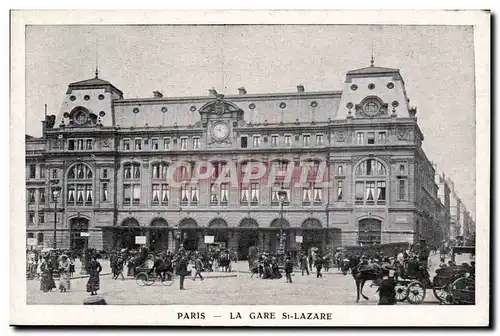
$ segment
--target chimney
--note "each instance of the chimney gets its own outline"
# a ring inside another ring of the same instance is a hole
[[[209,95],[211,96],[215,96],[217,95],[217,91],[213,88],[208,90],[209,91]]]
[[[238,91],[240,95],[244,95],[248,93],[247,92],[245,88],[244,87],[240,87],[239,89],[238,87]]]
[[[301,84],[299,85],[297,85],[297,92],[301,93],[305,91],[305,89],[303,85]]]
[[[162,98],[163,96],[164,95],[160,92],[155,90],[156,91],[153,91],[154,98]]]

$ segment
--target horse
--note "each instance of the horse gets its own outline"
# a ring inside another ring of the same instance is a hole
[[[350,268],[351,270],[359,264],[361,258],[352,256],[353,257],[347,258],[345,258],[340,261],[340,269],[344,275],[346,275]]]
[[[357,293],[356,302],[359,302],[360,295],[366,300],[370,299],[362,293],[366,281],[374,281],[374,283],[378,285],[382,280],[383,274],[383,270],[381,266],[377,264],[359,264],[352,269],[352,275],[355,281]]]

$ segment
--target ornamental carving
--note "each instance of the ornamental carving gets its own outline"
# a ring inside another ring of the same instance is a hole
[[[344,142],[346,138],[346,132],[344,131],[340,131],[335,133],[335,138],[337,142]]]
[[[101,142],[101,147],[105,148],[109,148],[110,146],[110,144],[109,139],[105,138],[107,139],[102,139]]]
[[[379,97],[375,96],[368,96],[363,99],[360,103],[355,105],[355,112],[357,117],[366,117],[370,118],[383,116],[387,116],[388,112],[388,104],[382,101]]]
[[[406,130],[398,130],[397,135],[397,139],[400,140],[407,140],[408,138],[408,131]]]

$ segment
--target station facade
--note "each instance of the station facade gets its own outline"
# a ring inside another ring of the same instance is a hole
[[[211,90],[207,96],[183,97],[166,97],[156,90],[150,98],[126,98],[117,87],[98,77],[70,84],[63,100],[61,112],[42,121],[43,135],[39,138],[26,136],[27,235],[39,247],[52,247],[54,243],[54,213],[56,214],[55,243],[58,248],[110,250],[123,247],[134,248],[136,236],[146,236],[146,244],[153,249],[174,249],[181,245],[188,249],[202,249],[206,247],[204,236],[214,236],[214,243],[221,243],[245,256],[252,245],[263,251],[276,252],[281,238],[287,252],[317,247],[323,250],[344,246],[397,242],[433,241],[442,239],[432,233],[441,231],[438,220],[441,209],[433,166],[422,149],[423,134],[417,123],[416,108],[411,106],[400,70],[377,67],[371,66],[347,72],[344,86],[338,91],[308,92],[302,84],[293,93],[249,94],[243,86],[236,95],[224,95]],[[61,186],[60,195],[54,203],[53,186]]]

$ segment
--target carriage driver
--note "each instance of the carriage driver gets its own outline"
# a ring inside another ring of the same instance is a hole
[[[427,266],[428,259],[430,252],[430,251],[428,247],[425,242],[425,239],[420,239],[419,248],[418,250],[419,260],[423,266],[424,265]]]

